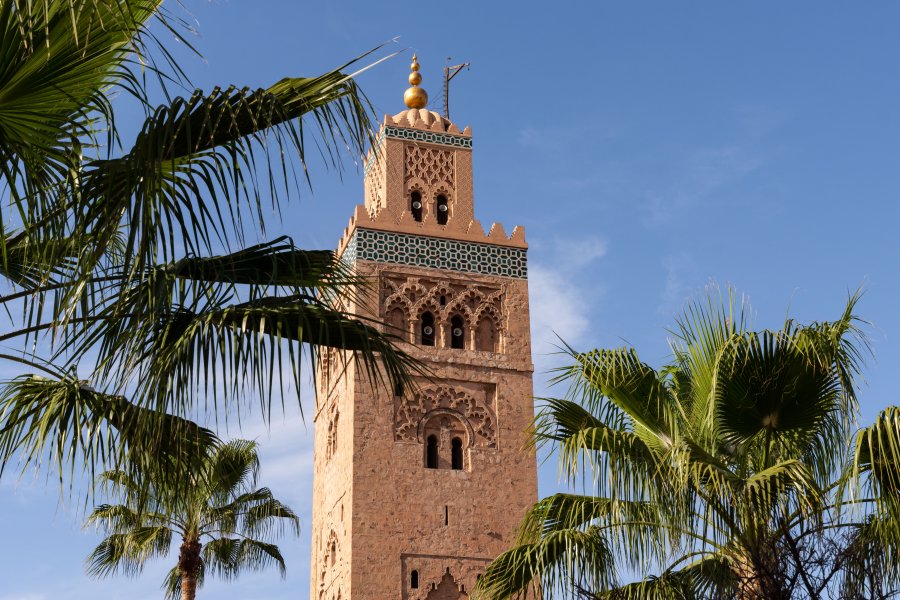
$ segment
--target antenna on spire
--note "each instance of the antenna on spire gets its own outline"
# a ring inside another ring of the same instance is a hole
[[[469,68],[471,63],[462,63],[460,64],[451,66],[449,65],[444,68],[444,87],[443,91],[444,101],[444,117],[449,120],[449,85],[451,80],[464,68]],[[448,64],[452,58],[448,56],[447,60]]]

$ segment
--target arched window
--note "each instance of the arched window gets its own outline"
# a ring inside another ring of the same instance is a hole
[[[450,468],[456,471],[462,471],[462,440],[458,438],[453,438],[453,441],[451,445],[450,458]]]
[[[449,213],[448,201],[445,195],[442,194],[437,196],[436,202],[437,214],[437,220],[438,224],[443,225],[447,224]]]
[[[417,570],[412,570],[410,578],[410,587],[413,589],[418,589],[419,585],[419,574]]]
[[[462,440],[459,438],[453,438],[452,442],[451,459],[451,466],[453,470],[463,470],[463,453]]]
[[[422,213],[423,207],[421,193],[418,191],[412,191],[410,195],[410,204],[411,212],[415,221],[420,222],[422,221]]]
[[[387,312],[386,319],[388,326],[386,329],[387,333],[398,337],[405,341],[409,340],[407,315],[403,307],[398,305],[393,307]]]
[[[465,349],[465,331],[463,318],[459,315],[455,315],[451,319],[450,323],[451,327],[451,348],[458,349]]]
[[[421,317],[421,345],[434,346],[435,344],[435,337],[434,316],[429,312],[424,312]]]
[[[438,439],[436,435],[429,435],[427,439],[426,448],[426,468],[433,469],[438,469]]]
[[[497,352],[497,336],[494,321],[489,316],[485,315],[477,325],[476,334],[476,348],[480,351]]]

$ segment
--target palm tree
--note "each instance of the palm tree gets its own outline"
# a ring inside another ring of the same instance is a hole
[[[255,489],[259,467],[256,444],[250,441],[236,440],[221,446],[206,459],[201,472],[190,474],[191,485],[172,490],[166,481],[136,479],[134,475],[118,470],[104,472],[100,478],[121,494],[123,504],[97,506],[88,518],[87,524],[97,526],[109,534],[87,558],[87,571],[91,576],[104,577],[121,572],[131,575],[139,573],[149,559],[168,556],[174,538],[180,538],[179,557],[163,585],[168,597],[192,600],[209,572],[230,581],[245,570],[258,570],[274,565],[285,575],[285,562],[277,546],[263,540],[286,531],[299,535],[299,518],[291,509],[277,500],[267,488]]]
[[[19,350],[0,353],[0,359],[23,367],[25,372],[0,387],[0,473],[16,457],[25,465],[47,462],[62,476],[77,469],[121,466],[123,460],[153,460],[162,453],[191,458],[215,441],[215,435],[182,418],[213,392],[218,400],[206,408],[216,414],[237,410],[246,398],[260,398],[264,414],[287,385],[299,389],[301,356],[308,352],[315,363],[321,348],[337,349],[338,362],[358,361],[373,383],[402,384],[416,364],[374,325],[343,310],[360,283],[333,252],[302,250],[288,237],[266,240],[263,214],[268,200],[277,211],[305,178],[307,146],[312,142],[328,161],[340,167],[342,147],[359,157],[370,138],[370,106],[352,77],[361,57],[319,76],[286,78],[258,91],[234,86],[175,96],[166,88],[189,83],[154,31],[181,37],[178,17],[161,9],[160,0],[11,0],[0,4],[0,193],[14,217],[0,224],[0,273],[8,284],[0,304],[10,317],[9,329],[0,333],[0,343],[21,345]],[[123,143],[112,108],[115,95],[135,97],[147,114],[142,128],[130,144]],[[160,87],[164,103],[154,106],[150,95]]]
[[[802,597],[885,598],[900,585],[897,551],[900,547],[900,410],[888,409],[873,426],[852,435],[858,410],[855,386],[868,347],[853,312],[859,296],[854,295],[837,321],[799,325],[789,319],[780,330],[750,331],[743,302],[737,305],[732,294],[726,303],[714,295],[689,305],[673,334],[671,362],[658,370],[641,361],[634,349],[564,350],[574,363],[560,370],[556,381],[569,384],[567,397],[547,400],[535,422],[533,438],[537,445],[550,445],[560,453],[560,470],[573,483],[582,483],[581,493],[560,493],[539,501],[526,516],[516,545],[496,559],[479,580],[480,597],[503,599],[534,592],[565,597],[641,599],[735,598],[754,600]],[[622,575],[639,577],[634,583],[621,584]]]

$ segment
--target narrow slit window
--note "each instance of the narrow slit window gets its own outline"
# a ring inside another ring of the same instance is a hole
[[[433,469],[438,469],[438,440],[436,435],[429,435],[426,442],[426,468]]]
[[[453,438],[452,442],[451,457],[451,465],[453,470],[463,470],[463,449],[462,440],[459,438]]]
[[[423,207],[421,193],[418,191],[413,191],[410,195],[410,204],[411,212],[415,221],[420,222],[422,221]]]
[[[436,204],[437,210],[437,220],[438,224],[443,225],[447,224],[449,215],[449,209],[447,197],[443,194],[437,196]]]
[[[422,313],[421,322],[421,344],[427,346],[435,346],[435,337],[434,316],[429,312]]]
[[[417,570],[412,570],[410,578],[410,587],[413,589],[418,589],[419,585],[419,574]]]
[[[448,505],[445,505],[444,510],[444,524],[445,526],[449,526],[449,509]]]
[[[465,330],[463,318],[460,315],[456,315],[451,318],[451,348],[458,349],[465,349]]]

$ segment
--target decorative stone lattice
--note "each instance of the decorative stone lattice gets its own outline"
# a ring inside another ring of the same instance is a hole
[[[424,182],[427,186],[432,187],[442,183],[447,185],[451,188],[455,187],[454,180],[454,160],[453,153],[449,151],[412,145],[406,145],[405,151],[406,180],[408,184],[412,178],[416,178]],[[373,173],[378,171],[377,165]]]
[[[386,204],[386,199],[384,186],[383,161],[375,161],[371,168],[366,172],[366,186],[368,197],[367,205],[370,216],[375,217]]]
[[[400,139],[451,146],[459,148],[472,148],[472,138],[470,137],[418,130],[388,126],[383,128],[383,133],[386,137]]]
[[[484,402],[473,397],[466,392],[447,386],[433,386],[418,390],[410,397],[398,398],[395,402],[395,416],[394,421],[395,441],[406,442],[423,442],[419,438],[420,423],[436,411],[441,409],[455,412],[461,420],[471,426],[474,433],[474,440],[470,440],[470,444],[477,447],[496,448],[496,418],[492,411]]]
[[[478,243],[457,241],[430,237],[357,228],[345,248],[341,259],[352,265],[355,261],[360,260],[415,266],[460,272],[475,273],[522,279],[527,279],[527,263],[526,250]]]
[[[378,136],[373,144],[364,167],[364,175],[368,175],[369,171],[383,150],[382,144],[384,140],[385,136],[384,130],[379,132]]]

